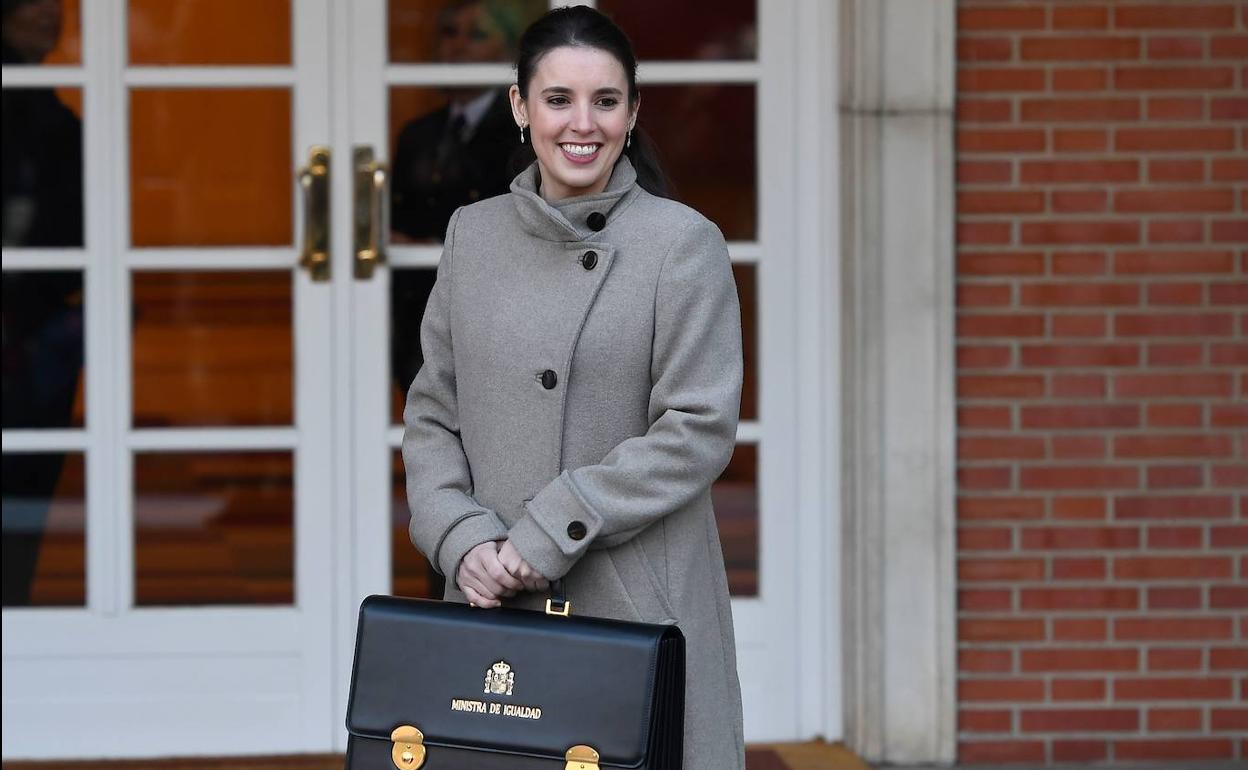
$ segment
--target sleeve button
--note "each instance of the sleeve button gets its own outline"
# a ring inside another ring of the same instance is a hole
[[[568,536],[572,539],[578,541],[583,540],[587,533],[587,526],[582,522],[577,520],[569,523],[567,530]]]

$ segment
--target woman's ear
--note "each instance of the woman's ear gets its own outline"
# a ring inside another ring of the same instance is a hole
[[[640,95],[638,95],[636,100],[632,106],[632,109],[629,124],[629,130],[635,129],[638,118],[641,101]]]
[[[508,91],[508,95],[511,106],[514,119],[517,125],[522,128],[528,125],[527,110],[527,106],[519,90],[518,85],[512,84]]]

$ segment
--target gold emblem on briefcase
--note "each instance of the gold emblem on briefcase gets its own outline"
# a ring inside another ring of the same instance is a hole
[[[484,694],[512,695],[515,675],[508,663],[500,660],[492,665],[485,675]]]

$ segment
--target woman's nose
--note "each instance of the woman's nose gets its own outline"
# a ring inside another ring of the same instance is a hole
[[[591,108],[587,106],[575,108],[572,118],[572,126],[573,130],[584,133],[592,131],[594,127]]]

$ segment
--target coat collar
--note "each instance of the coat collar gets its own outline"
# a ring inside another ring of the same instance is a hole
[[[542,198],[538,190],[538,169],[536,161],[517,176],[510,186],[513,200],[525,230],[537,237],[553,241],[576,241],[599,240],[598,235],[627,205],[637,195],[636,172],[627,157],[621,156],[614,169],[605,189],[600,193],[563,199],[553,205]]]

